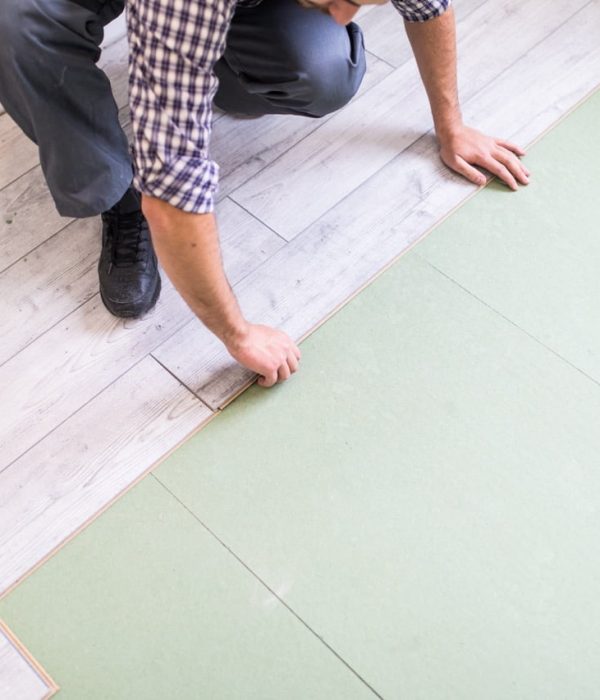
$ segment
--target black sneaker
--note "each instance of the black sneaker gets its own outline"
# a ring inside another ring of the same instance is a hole
[[[113,315],[121,317],[138,317],[152,308],[158,299],[161,287],[161,281],[147,223],[141,211],[141,199],[139,194],[131,187],[119,202],[109,210],[103,213],[102,249],[98,266],[101,298],[105,306]]]

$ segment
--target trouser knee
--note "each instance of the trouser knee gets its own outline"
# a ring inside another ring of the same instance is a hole
[[[132,175],[128,145],[118,121],[118,112],[107,77],[96,65],[103,36],[103,22],[100,15],[69,0],[1,0],[0,5],[0,100],[10,115],[27,135],[38,144],[42,169],[59,213],[65,216],[89,216],[99,213],[115,203],[129,186]]]
[[[363,37],[360,28],[354,22],[346,27],[336,24],[330,16],[318,11],[301,7],[295,0],[264,0],[258,7],[237,9],[228,36],[225,54],[217,64],[216,71],[220,84],[215,100],[218,106],[228,111],[256,114],[279,113],[319,117],[334,111],[345,105],[358,90],[366,69]]]

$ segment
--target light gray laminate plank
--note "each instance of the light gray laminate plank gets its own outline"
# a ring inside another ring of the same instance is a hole
[[[104,38],[102,44],[103,49],[104,49],[123,39],[126,35],[127,30],[126,23],[126,16],[124,11],[121,15],[104,27]]]
[[[394,67],[398,67],[412,58],[412,52],[405,32],[402,18],[398,16],[398,12],[391,3],[389,3],[366,14],[360,14],[355,21],[363,31],[365,46],[370,53]]]
[[[245,182],[333,116],[329,115],[320,119],[290,115],[269,115],[256,119],[241,119],[224,113],[222,117],[216,124],[211,139],[212,155],[220,165],[220,178],[218,198],[222,199],[237,187]],[[392,69],[383,62],[372,56],[367,56],[368,65],[366,74],[356,99],[382,80]]]
[[[51,552],[145,473],[168,452],[213,416],[212,412],[159,365],[154,359],[147,357],[46,437],[0,474],[0,596]]]
[[[50,690],[48,686],[22,654],[5,634],[0,625],[0,697],[9,700],[42,700],[49,697]]]
[[[284,329],[295,338],[301,338],[364,285],[388,263],[416,242],[439,220],[478,189],[446,169],[437,158],[437,146],[432,134],[420,139],[242,282],[235,290],[246,313],[253,321],[273,324]],[[596,75],[600,75],[600,48],[596,39],[600,32],[600,3],[594,1],[522,58],[500,81],[491,84],[465,106],[467,115],[480,115],[476,125],[485,130],[497,132],[525,143],[535,138],[557,118],[557,109],[563,114],[595,86]],[[223,406],[251,380],[252,375],[234,363],[204,327],[187,325],[153,353],[165,366],[176,369],[176,374],[214,408]],[[510,96],[518,94],[521,85],[528,85],[528,98],[518,110]],[[203,347],[202,359],[192,355],[190,347]],[[581,26],[589,30],[581,34]]]
[[[38,161],[38,150],[36,145],[25,136],[9,115],[5,113],[0,118],[0,190],[12,182],[22,174],[36,165]]]
[[[408,62],[384,79],[375,87],[302,141],[232,194],[232,198],[285,238],[290,240],[400,153],[431,127],[429,108],[414,62]],[[505,0],[502,4],[486,3],[461,20],[460,66],[459,81],[463,103],[500,75],[532,47],[566,21],[564,6],[550,5],[541,13],[538,0]],[[587,0],[578,0],[569,7],[570,15],[584,5]],[[314,182],[328,184],[315,189]]]
[[[371,11],[365,14],[361,13],[356,21],[361,26],[365,39],[365,45],[369,52],[393,66],[398,67],[407,61],[412,59],[412,52],[404,30],[402,21],[398,22],[398,12],[391,3],[378,8],[376,12]],[[459,25],[459,39],[460,41],[461,20],[489,0],[461,0],[453,4]],[[370,6],[371,10],[376,6]]]
[[[46,185],[39,164],[0,191],[0,272],[8,267],[70,222],[72,219],[61,217],[56,210]]]
[[[127,37],[123,36],[105,48],[102,52],[98,65],[105,72],[111,83],[111,87],[115,101],[119,109],[125,107],[128,103],[128,48]]]
[[[97,262],[100,245],[99,221],[95,218],[76,221],[0,274],[0,365],[37,338],[54,323],[67,315],[74,309],[90,299],[97,291]]]
[[[46,184],[40,165],[38,164],[9,185],[0,190],[0,272],[40,245],[54,234],[75,220],[71,217],[61,217],[58,213]],[[119,111],[120,120],[126,134],[130,136],[130,128],[126,106]]]
[[[163,274],[163,291],[156,308],[140,320],[123,320],[112,317],[104,308],[97,295],[48,330],[0,367],[0,403],[11,408],[0,417],[0,470],[19,456],[159,345],[189,320],[199,323]],[[283,241],[230,201],[221,208],[220,216],[222,232],[224,264],[233,284],[282,247]],[[30,323],[38,327],[53,322],[53,313],[50,309],[30,318]],[[64,243],[68,248],[68,237],[63,237]],[[92,275],[86,278],[92,284]],[[203,352],[199,346],[195,353]],[[71,266],[67,257],[66,266]]]

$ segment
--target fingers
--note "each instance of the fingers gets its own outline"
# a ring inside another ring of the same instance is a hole
[[[451,165],[452,168],[467,179],[477,185],[481,186],[485,185],[487,181],[485,175],[465,161],[461,156],[457,155],[456,156]]]
[[[500,146],[514,153],[519,156],[523,156],[527,154],[521,147],[511,142],[501,139],[495,139],[496,143]]]
[[[299,355],[299,350],[297,349],[290,349],[285,360],[281,364],[278,370],[278,382],[280,383],[290,378],[291,374],[294,374],[298,370],[299,364],[299,359],[296,354],[296,350]]]
[[[289,379],[291,375],[298,371],[301,352],[299,348],[286,337],[286,343],[284,344],[289,346],[278,358],[276,366],[269,372],[259,378],[258,383],[261,387],[269,388],[273,386],[277,383],[281,383]]]
[[[496,176],[513,190],[517,190],[518,188],[517,182],[515,178],[505,165],[492,156],[488,155],[480,160],[478,164],[484,167],[491,173]]]
[[[298,370],[299,364],[299,359],[293,351],[289,351],[287,359],[287,364],[292,374]]]
[[[529,184],[529,171],[513,153],[504,148],[500,148],[492,155],[508,169],[518,182],[524,185]]]
[[[269,372],[263,376],[259,378],[257,383],[262,387],[269,388],[273,386],[277,383],[278,377],[278,373],[277,369]]]

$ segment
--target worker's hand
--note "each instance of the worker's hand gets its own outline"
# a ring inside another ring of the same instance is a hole
[[[485,185],[486,177],[478,170],[474,166],[482,167],[497,177],[513,190],[517,190],[519,183],[525,185],[529,183],[530,172],[521,162],[517,156],[522,156],[526,153],[518,146],[508,141],[491,137],[469,127],[462,126],[445,135],[438,135],[441,147],[440,156],[446,165],[477,185]]]
[[[234,359],[247,368],[261,375],[258,381],[259,386],[270,387],[276,383],[285,381],[297,370],[301,356],[301,352],[294,342],[283,332],[263,325],[248,324],[243,334],[230,341],[226,341],[226,347]]]

